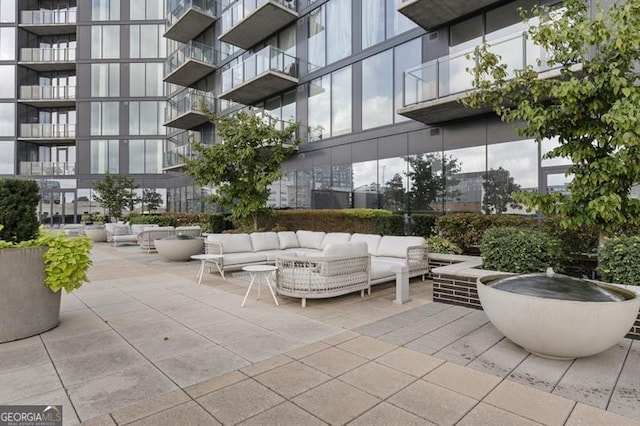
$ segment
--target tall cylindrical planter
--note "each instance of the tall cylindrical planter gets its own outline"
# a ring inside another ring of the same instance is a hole
[[[45,273],[43,255],[48,247],[36,247],[32,248],[14,248],[0,249],[0,343],[29,337],[49,330],[57,326],[59,322],[61,291],[54,293],[44,285]]]

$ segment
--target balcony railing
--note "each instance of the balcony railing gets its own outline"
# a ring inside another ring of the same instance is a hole
[[[169,28],[181,19],[189,10],[194,9],[216,17],[218,1],[214,0],[181,0],[178,4],[168,15],[166,22],[166,27]]]
[[[44,123],[22,123],[20,126],[20,137],[23,138],[46,139],[71,139],[75,138],[76,130],[76,124]]]
[[[203,110],[205,108],[212,112],[216,112],[216,99],[209,93],[189,88],[180,92],[168,100],[165,110],[165,125],[172,127],[186,129],[191,129],[205,123],[209,120]]]
[[[217,51],[210,46],[198,42],[192,41],[183,45],[170,54],[165,62],[165,76],[170,74],[190,60],[193,60],[213,65],[217,62],[218,58]]]
[[[76,48],[21,48],[21,55],[20,60],[24,62],[73,62],[76,58]]]
[[[23,176],[52,176],[75,175],[75,162],[20,162],[19,174]]]
[[[76,96],[76,86],[35,86],[21,86],[20,91],[20,100],[73,100]]]
[[[43,25],[66,24],[76,24],[76,10],[62,10],[23,10],[21,13],[21,24],[28,25]]]

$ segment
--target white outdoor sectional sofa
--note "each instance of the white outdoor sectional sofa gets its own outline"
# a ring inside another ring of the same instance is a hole
[[[248,234],[209,234],[205,242],[206,253],[223,255],[217,262],[222,270],[240,269],[244,266],[256,264],[274,264],[278,267],[277,288],[280,294],[302,298],[302,305],[305,306],[307,298],[331,297],[356,291],[370,290],[370,285],[396,280],[399,267],[407,267],[409,277],[424,276],[428,271],[428,261],[425,238],[409,236],[384,236],[369,234],[330,233],[300,230],[296,232],[291,231],[277,232],[259,232]]]

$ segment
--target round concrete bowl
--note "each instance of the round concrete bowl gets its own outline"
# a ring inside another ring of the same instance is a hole
[[[85,226],[84,233],[91,238],[93,242],[107,242],[107,237],[106,228],[103,226]]]
[[[165,258],[170,261],[188,261],[192,255],[200,253],[203,247],[203,240],[196,238],[182,238],[167,237],[167,238],[154,240],[156,251]]]
[[[494,275],[478,278],[477,283],[478,297],[487,316],[496,328],[512,341],[532,353],[547,358],[566,360],[594,355],[607,349],[619,342],[629,331],[638,315],[640,307],[640,298],[633,292],[598,281],[590,281],[600,286],[612,289],[630,298],[628,300],[613,302],[589,302],[551,299],[519,294],[494,288],[484,284],[507,276],[505,275]]]

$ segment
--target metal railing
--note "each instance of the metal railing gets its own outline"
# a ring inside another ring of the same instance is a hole
[[[184,64],[190,60],[195,60],[207,63],[212,65],[216,63],[218,58],[217,51],[210,46],[198,42],[193,41],[182,45],[172,53],[168,57],[165,62],[165,76],[170,74]]]
[[[20,86],[20,99],[27,100],[71,100],[76,98],[76,86],[40,86],[35,85],[31,86]]]
[[[298,74],[298,58],[287,54],[283,51],[271,46],[266,47],[248,57],[238,64],[226,70],[222,74],[222,91],[225,92],[250,80],[270,70],[279,72],[297,78]]]
[[[21,24],[36,24],[40,25],[45,24],[72,24],[76,23],[76,10],[63,9],[59,10],[23,10],[21,13]]]
[[[166,28],[168,29],[183,17],[188,10],[192,9],[196,9],[216,17],[218,1],[216,0],[181,0],[178,4],[168,15],[166,22]]]
[[[24,62],[71,62],[76,60],[76,47],[73,48],[21,48],[21,53],[20,60]]]
[[[168,100],[165,109],[165,122],[169,122],[182,115],[189,112],[202,113],[201,107],[206,107],[212,112],[216,112],[215,103],[215,98],[211,94],[206,92],[188,88],[178,93],[169,99]]]
[[[248,15],[268,2],[277,3],[293,11],[297,10],[296,0],[238,0],[233,3],[223,12],[221,17],[222,23],[222,33],[224,33],[245,19]]]
[[[20,162],[19,167],[19,174],[23,176],[52,176],[75,175],[76,165],[75,167],[75,162]]]
[[[406,70],[404,74],[404,106],[408,106],[423,102],[430,101],[467,91],[473,88],[472,84],[473,79],[467,68],[471,69],[476,65],[473,56],[474,48],[446,56]],[[502,63],[507,63],[508,77],[513,77],[516,70],[521,70],[530,65],[537,71],[544,71],[552,68],[547,66],[545,58],[547,54],[542,47],[536,45],[528,38],[527,33],[519,33],[490,42],[488,50],[502,57]],[[541,65],[536,64],[541,58]]]
[[[45,123],[21,123],[20,128],[20,137],[27,138],[65,139],[75,138],[76,130],[76,124]]]

